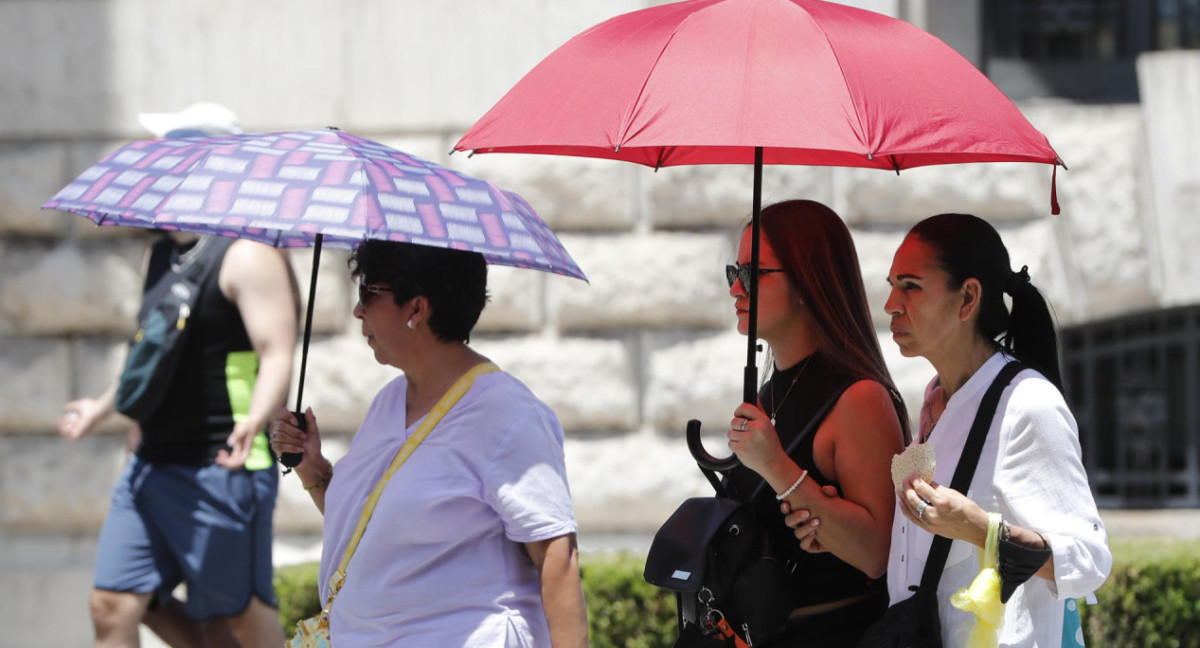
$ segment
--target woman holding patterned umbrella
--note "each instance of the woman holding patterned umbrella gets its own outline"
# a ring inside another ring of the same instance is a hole
[[[275,452],[302,452],[304,457],[295,470],[324,516],[320,585],[323,595],[345,578],[330,610],[329,631],[335,644],[362,646],[406,645],[490,647],[525,646],[583,647],[587,644],[587,623],[577,564],[576,529],[565,472],[561,428],[555,415],[515,378],[500,371],[466,343],[486,301],[486,263],[480,254],[368,239],[351,256],[352,275],[359,280],[360,299],[354,310],[377,361],[404,371],[377,394],[347,452],[335,467],[321,452],[321,434],[311,409],[305,413],[307,432],[299,429],[292,414],[281,408],[271,429]],[[350,561],[339,569],[365,504],[406,441],[420,443],[386,484]]]

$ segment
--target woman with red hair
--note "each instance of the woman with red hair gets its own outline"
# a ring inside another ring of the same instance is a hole
[[[891,457],[902,450],[907,432],[906,414],[885,365],[869,314],[857,256],[848,228],[832,210],[814,201],[792,200],[763,209],[758,290],[758,336],[770,345],[773,372],[759,391],[758,403],[737,406],[727,436],[742,465],[731,472],[728,480],[742,500],[751,502],[767,530],[774,556],[786,566],[787,593],[792,611],[781,636],[753,642],[757,646],[853,646],[863,629],[882,614],[888,602],[885,578],[895,498],[888,471]],[[751,231],[746,228],[740,240],[737,265],[728,266],[727,274],[741,334],[748,332]],[[780,511],[782,502],[785,510],[806,510],[817,523],[807,531],[802,550]]]

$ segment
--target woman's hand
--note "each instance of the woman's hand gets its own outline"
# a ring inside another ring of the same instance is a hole
[[[793,529],[796,537],[800,542],[801,549],[810,553],[819,553],[831,551],[821,543],[817,535],[820,519],[811,516],[811,512],[807,509],[800,509],[792,512],[790,504],[786,501],[781,501],[781,511],[785,516],[784,521],[787,526]],[[821,488],[821,493],[829,498],[836,498],[840,496],[836,487],[832,485],[826,485]]]
[[[744,403],[736,409],[727,434],[729,448],[738,456],[742,464],[765,478],[773,465],[781,459],[787,458],[776,431],[769,418],[761,408],[751,404]]]
[[[300,464],[295,467],[296,473],[305,473],[308,468],[323,468],[327,462],[321,455],[321,439],[316,419],[310,406],[305,412],[306,430],[302,431],[297,425],[298,422],[293,413],[285,407],[280,407],[271,419],[269,438],[272,450],[278,455],[285,453],[303,453],[304,457]]]
[[[981,547],[985,546],[988,520],[988,515],[978,504],[960,492],[934,482],[927,482],[918,475],[914,474],[905,479],[901,489],[897,491],[900,511],[912,522],[928,532],[957,540],[963,540]]]

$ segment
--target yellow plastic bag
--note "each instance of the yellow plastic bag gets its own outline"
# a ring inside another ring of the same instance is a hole
[[[961,610],[973,613],[976,618],[976,623],[967,640],[966,648],[994,648],[998,646],[999,631],[1004,621],[1004,605],[1000,600],[1001,583],[997,569],[998,551],[998,539],[1001,516],[997,513],[989,513],[989,521],[984,550],[980,557],[981,571],[971,584],[952,595],[950,601],[953,606]]]

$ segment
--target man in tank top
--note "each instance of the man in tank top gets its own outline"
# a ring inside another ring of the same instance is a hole
[[[290,381],[298,318],[298,288],[286,255],[268,246],[247,240],[174,233],[154,243],[141,314],[181,275],[194,279],[199,291],[179,363],[159,407],[138,419],[130,436],[131,459],[114,491],[98,544],[91,608],[97,646],[137,646],[140,623],[144,623],[172,646],[278,646],[284,643],[272,580],[272,519],[279,476],[263,430],[270,414],[284,404]],[[155,135],[171,137],[241,132],[234,117],[221,106],[197,104],[167,120],[163,114],[142,123],[172,127]],[[116,381],[101,396],[69,402],[57,424],[61,435],[78,440],[115,411]],[[186,583],[186,603],[172,596],[178,584]]]

